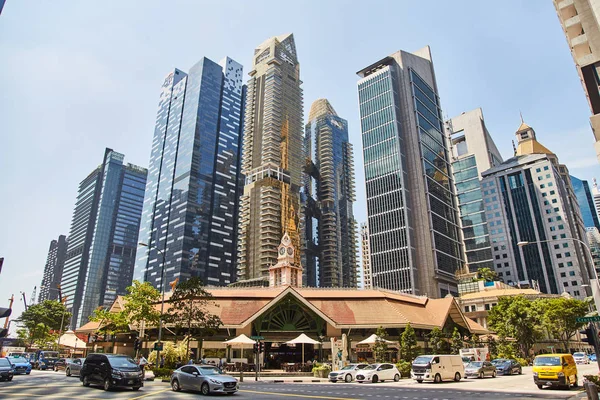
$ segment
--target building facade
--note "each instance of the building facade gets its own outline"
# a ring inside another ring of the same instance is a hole
[[[353,203],[355,199],[353,150],[348,138],[348,125],[346,120],[339,117],[327,99],[318,99],[312,104],[304,134],[306,159],[310,166],[303,190],[303,195],[311,198],[303,200],[303,221],[305,240],[310,244],[317,243],[317,252],[309,251],[305,258],[314,257],[306,263],[305,268],[312,267],[314,271],[307,272],[307,286],[332,287],[356,287],[358,272],[356,253],[356,222],[353,215]]]
[[[482,188],[487,220],[489,225],[495,271],[509,285],[528,285],[548,294],[559,294],[566,292],[577,298],[583,298],[587,295],[580,285],[589,283],[589,261],[584,248],[572,238],[578,239],[578,231],[582,228],[581,218],[576,201],[572,197],[560,169],[563,165],[559,164],[557,156],[538,142],[534,130],[523,122],[517,132],[518,147],[514,157],[495,167],[482,173]]]
[[[67,249],[68,242],[65,235],[60,235],[57,240],[52,240],[50,244],[41,285],[38,300],[40,303],[46,300],[59,300],[59,291],[63,270]]]
[[[358,72],[360,79],[358,86],[366,184],[367,208],[373,286],[415,294],[435,297],[458,293],[455,272],[464,268],[462,241],[454,186],[450,171],[449,143],[445,134],[432,60],[429,46],[414,53],[400,51],[382,59]]]
[[[270,38],[257,47],[254,52],[253,67],[249,75],[244,127],[242,172],[245,176],[245,184],[241,200],[239,220],[238,280],[268,279],[268,268],[277,262],[277,250],[281,237],[287,231],[295,248],[300,250],[300,199],[299,194],[303,179],[304,159],[302,134],[303,120],[303,98],[295,43],[292,33]],[[302,259],[297,251],[295,263],[299,265]]]
[[[600,224],[593,196],[588,183],[586,180],[581,180],[571,175],[570,179],[573,186],[574,193],[577,199],[581,213],[583,223],[586,229],[595,227],[596,229],[600,230]]]
[[[360,228],[361,247],[362,259],[362,287],[365,289],[373,289],[372,280],[372,274],[370,258],[369,233],[367,223],[361,223]]]
[[[473,272],[481,268],[493,268],[493,260],[482,192],[480,184],[481,172],[501,163],[503,160],[485,125],[482,110],[479,108],[462,114],[447,121],[446,126],[452,145],[452,171],[458,200],[467,266],[465,272]]]
[[[600,65],[600,0],[552,0],[568,44],[591,111],[590,123],[594,135],[596,154],[600,161],[600,80],[598,72]]]
[[[235,282],[238,199],[241,187],[240,154],[245,90],[242,65],[227,57],[218,63],[204,57],[186,73],[176,69],[167,76],[162,86],[150,160],[148,184],[146,188],[140,233],[140,241],[148,246],[139,246],[135,275],[136,279],[149,282],[157,288],[177,278],[185,280],[191,277],[200,277],[205,284],[224,285]]]
[[[66,298],[66,306],[72,313],[71,328],[78,327],[86,323],[89,317],[98,306],[110,306],[118,295],[126,294],[126,288],[131,284],[135,260],[143,198],[147,175],[147,169],[130,164],[124,164],[124,155],[107,148],[102,164],[83,180],[80,185],[70,230],[66,257],[61,282],[62,293]]]

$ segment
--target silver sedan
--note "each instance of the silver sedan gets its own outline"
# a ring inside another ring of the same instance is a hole
[[[74,375],[79,376],[83,363],[85,359],[79,358],[75,358],[77,359],[71,359],[71,360],[67,362],[65,369],[66,376],[70,376]]]
[[[185,365],[174,371],[170,379],[172,390],[175,391],[185,390],[198,391],[205,395],[212,393],[221,393],[234,394],[238,389],[238,383],[236,379],[228,375],[223,374],[219,369],[213,366],[197,365]]]

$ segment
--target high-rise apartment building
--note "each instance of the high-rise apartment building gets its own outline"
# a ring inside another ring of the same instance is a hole
[[[118,295],[126,294],[126,288],[131,284],[135,261],[139,227],[147,174],[147,169],[130,164],[124,164],[124,155],[107,148],[102,163],[80,183],[70,230],[66,257],[61,282],[62,294],[67,297],[66,306],[72,313],[71,328],[79,327],[88,322],[88,318],[98,306],[110,306]]]
[[[373,286],[433,297],[444,296],[449,293],[458,293],[455,273],[465,268],[455,191],[450,170],[449,144],[445,134],[432,59],[429,46],[414,53],[400,51],[378,61],[358,72],[360,79],[358,86],[366,184],[367,207]]]
[[[301,249],[299,220],[300,206],[299,191],[303,182],[304,158],[302,133],[303,127],[303,98],[295,43],[292,33],[268,39],[255,49],[247,96],[244,127],[242,172],[245,176],[245,184],[240,207],[238,259],[238,280],[268,279],[268,267],[277,263],[277,249],[283,235],[287,232],[295,249]],[[300,252],[295,252],[295,264],[300,265]]]
[[[369,236],[368,225],[365,223],[361,223],[360,228],[361,245],[362,261],[362,267],[363,289],[373,289],[372,280],[372,275],[370,257]]]
[[[60,235],[57,240],[52,240],[50,244],[41,285],[38,300],[38,302],[42,302],[46,300],[59,300],[59,286],[61,281],[66,254],[68,241],[65,235]]]
[[[178,277],[183,280],[198,276],[206,285],[226,285],[235,281],[238,198],[241,188],[239,164],[245,90],[242,65],[227,57],[218,63],[203,57],[187,74],[176,69],[167,76],[162,86],[149,166],[149,174],[140,229],[140,241],[148,246],[139,247],[135,275],[136,279],[149,282],[158,288]]]
[[[304,217],[304,234],[308,249],[305,259],[313,258],[304,267],[305,271],[310,267],[315,270],[305,272],[307,277],[306,285],[324,287],[356,287],[358,271],[356,255],[356,222],[353,215],[353,203],[355,199],[353,150],[348,138],[348,125],[346,120],[339,117],[327,99],[318,99],[311,106],[308,121],[305,127],[305,154],[310,165],[302,195],[312,198],[303,201]],[[309,249],[313,243],[318,243],[316,252]],[[313,221],[317,221],[316,231]]]
[[[594,201],[588,182],[585,180],[581,180],[571,175],[570,178],[576,198],[578,202],[583,222],[585,228],[592,228],[594,227],[600,230],[600,224]]]
[[[493,268],[493,262],[482,192],[480,184],[481,173],[502,162],[502,158],[485,125],[482,110],[479,108],[462,114],[447,121],[446,126],[452,145],[452,166],[454,182],[457,194],[468,270],[463,272],[475,272],[480,268]]]
[[[563,31],[565,35],[587,98],[592,114],[590,122],[594,135],[596,154],[600,161],[600,73],[600,0],[553,0]]]
[[[589,283],[590,263],[586,251],[575,239],[579,239],[583,225],[576,199],[571,188],[566,166],[559,164],[557,156],[538,142],[534,130],[523,122],[516,133],[518,144],[515,156],[482,173],[482,187],[486,216],[489,226],[495,270],[506,283],[514,285],[531,285],[545,293],[556,294],[567,292],[573,296],[582,298],[587,295],[580,285]]]

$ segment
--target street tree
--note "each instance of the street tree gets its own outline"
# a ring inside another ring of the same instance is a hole
[[[572,298],[557,297],[557,298],[538,299],[535,302],[542,315],[542,321],[543,325],[554,338],[560,340],[567,352],[570,347],[570,342],[577,332],[585,323],[578,323],[576,318],[585,316],[589,309],[589,305],[584,301]]]
[[[197,337],[200,344],[199,352],[202,352],[202,344],[204,337],[214,334],[222,324],[220,317],[211,313],[208,307],[218,307],[210,293],[206,291],[201,280],[195,276],[185,281],[176,285],[169,300],[170,306],[166,320],[174,324],[177,329],[183,330],[187,333],[188,341],[188,353],[189,351],[189,340],[192,336]]]
[[[387,331],[381,326],[379,326],[376,331],[376,341],[373,345],[373,353],[375,358],[375,362],[383,362],[388,347],[385,341],[385,336],[387,336]]]
[[[512,296],[510,297],[500,297],[496,306],[492,307],[488,315],[488,326],[501,337],[508,338],[513,338],[519,346],[519,350],[523,357],[528,357],[531,348],[538,340],[542,338],[542,319],[537,307],[534,306],[531,301],[522,296]]]
[[[463,340],[461,335],[460,332],[457,327],[455,327],[451,338],[451,353],[454,354],[459,354],[461,349],[463,348]]]
[[[496,340],[492,335],[488,335],[487,338],[487,345],[490,355],[491,359],[497,358],[498,352],[498,344]]]
[[[141,283],[135,279],[127,289],[127,293],[124,297],[124,302],[123,311],[126,316],[128,321],[133,324],[139,324],[143,321],[147,324],[154,326],[158,325],[161,317],[160,312],[156,309],[156,305],[161,299],[161,292],[148,282]]]
[[[71,313],[67,311],[66,307],[62,302],[55,300],[46,300],[41,303],[32,305],[27,308],[16,321],[21,328],[26,329],[28,342],[30,346],[34,344],[43,347],[48,347],[60,333],[61,327],[63,331],[67,330],[71,316]]]
[[[416,356],[419,352],[419,347],[417,342],[417,338],[415,332],[409,322],[401,335],[401,347],[403,356],[405,361],[411,362]]]
[[[443,344],[444,341],[443,336],[443,332],[438,327],[434,327],[430,333],[429,334],[429,343],[431,347],[433,355],[434,354],[442,354]]]
[[[98,307],[89,318],[90,321],[98,322],[99,324],[98,332],[105,334],[115,335],[116,333],[129,332],[130,330],[127,317],[123,311],[119,312],[112,312],[102,307]]]
[[[470,343],[469,343],[472,348],[476,348],[480,346],[481,344],[481,342],[479,336],[476,334],[472,334],[470,337]]]
[[[479,268],[477,271],[477,276],[478,280],[483,280],[489,282],[497,281],[498,279],[498,274],[494,271],[487,267],[483,267],[485,268]]]

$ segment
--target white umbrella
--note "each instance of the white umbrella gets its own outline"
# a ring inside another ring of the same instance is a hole
[[[387,340],[383,338],[379,337],[375,334],[372,334],[372,335],[365,339],[359,342],[358,344],[374,344],[378,342],[382,342],[390,344],[395,342]]]
[[[245,343],[246,344],[250,344],[252,345],[256,343],[256,341],[248,337],[244,334],[242,334],[232,339],[222,342],[228,345],[240,345],[241,347],[241,358],[243,358],[243,352]]]
[[[61,336],[58,342],[62,346],[69,347],[75,349],[86,349],[86,343],[80,339],[75,335],[74,331],[68,330]]]
[[[302,364],[304,364],[304,344],[318,344],[321,342],[312,339],[303,333],[294,339],[287,342],[285,343],[290,344],[302,344]]]

